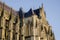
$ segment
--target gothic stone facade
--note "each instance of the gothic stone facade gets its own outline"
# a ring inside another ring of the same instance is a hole
[[[35,10],[30,9],[28,12],[23,12],[23,11],[21,8],[18,12],[9,7],[5,4],[0,2],[0,40],[55,40],[54,33],[52,32],[52,28],[48,23],[48,21],[46,19],[46,15],[44,11],[43,4],[42,7],[39,8]]]

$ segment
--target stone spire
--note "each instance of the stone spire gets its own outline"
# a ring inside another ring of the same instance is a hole
[[[32,9],[31,7],[32,15],[34,15],[34,11]]]

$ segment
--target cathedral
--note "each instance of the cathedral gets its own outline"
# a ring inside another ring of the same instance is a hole
[[[21,7],[19,11],[15,11],[15,10],[8,6],[4,3],[0,2],[0,40],[55,40],[55,37],[53,32],[52,29],[51,25],[49,25],[48,21],[46,19],[46,13],[45,13],[43,5],[37,9],[33,10],[32,8],[27,12],[23,12],[22,8]]]

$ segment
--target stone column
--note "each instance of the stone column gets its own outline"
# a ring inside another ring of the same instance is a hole
[[[16,40],[19,40],[19,21],[16,25],[16,30],[15,28],[16,32]]]
[[[13,40],[13,22],[11,20],[9,24],[10,36],[10,40]]]
[[[2,31],[1,29],[2,33],[2,38],[1,36],[2,39],[0,40],[5,40],[5,21],[4,16],[1,20],[3,21],[1,21],[1,25],[2,29],[1,27]]]

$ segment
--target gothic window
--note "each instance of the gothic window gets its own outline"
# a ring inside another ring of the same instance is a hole
[[[30,24],[31,28],[33,26],[33,22],[31,22]]]
[[[5,31],[5,38],[8,39],[8,28],[6,28]]]
[[[8,32],[8,37],[7,35],[8,39],[6,40],[10,40],[10,32]]]
[[[5,22],[5,26],[8,27],[9,25],[9,20],[6,20]]]
[[[39,39],[43,40],[43,36],[42,38]]]
[[[41,25],[41,32],[43,29],[43,25]]]
[[[52,36],[53,35],[52,30],[50,36]]]
[[[36,21],[36,28],[37,26],[37,19]]]
[[[26,39],[24,40],[31,40],[31,37],[29,36],[24,38]]]
[[[17,40],[17,34],[16,32],[13,38],[15,39],[13,40]]]
[[[21,35],[19,39],[19,40],[23,40],[23,35]]]
[[[5,23],[5,38],[8,39],[8,38],[9,34],[8,36],[9,24],[9,20],[6,20]]]
[[[16,40],[17,38],[17,32],[16,34],[15,30],[13,30],[13,40]]]
[[[4,40],[4,38],[2,39]]]
[[[15,31],[16,25],[16,23],[13,23],[13,31]]]
[[[16,25],[18,21],[17,16],[14,21],[15,21],[13,24],[13,29],[15,32],[16,26]]]
[[[15,40],[15,35],[13,31],[13,40]]]
[[[20,34],[19,36],[19,40],[21,40]]]
[[[15,22],[13,24],[13,40],[15,40],[15,39],[16,33],[15,35],[16,29],[16,19]]]
[[[28,32],[30,36],[31,27],[30,24],[32,23],[28,20],[28,27],[29,31],[28,29],[29,32]]]

